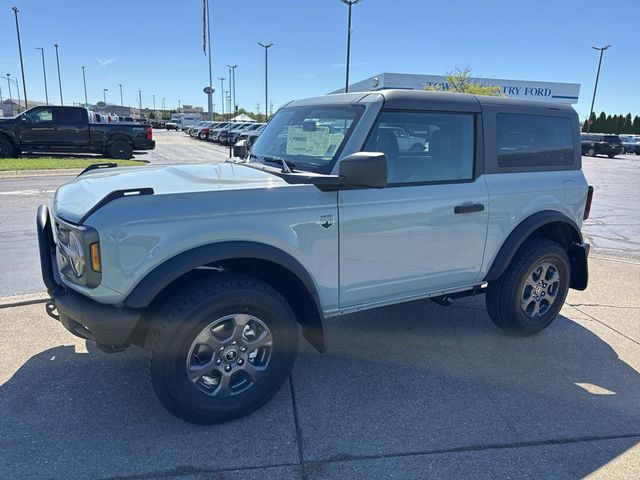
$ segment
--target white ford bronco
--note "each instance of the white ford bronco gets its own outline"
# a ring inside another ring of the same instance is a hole
[[[559,314],[569,288],[586,289],[588,245],[584,243],[580,228],[590,209],[592,191],[582,173],[578,115],[568,106],[461,94],[387,90],[378,92],[332,95],[292,102],[279,109],[248,153],[238,144],[233,158],[223,163],[122,168],[99,164],[57,189],[51,205],[38,208],[37,223],[43,278],[51,298],[46,311],[75,335],[92,340],[104,351],[117,352],[132,344],[145,348],[149,374],[156,394],[166,409],[186,421],[207,424],[247,415],[270,399],[286,379],[296,356],[300,327],[305,338],[319,351],[326,351],[323,320],[334,316],[427,297],[445,305],[464,295],[485,294],[489,316],[498,327],[514,335],[530,335],[541,331]]]

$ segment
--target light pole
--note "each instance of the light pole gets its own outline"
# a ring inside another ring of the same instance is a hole
[[[9,75],[11,75],[7,73],[5,78],[7,79],[9,94],[9,100],[11,111],[11,116],[15,115],[14,114],[12,97],[11,86]]]
[[[218,77],[218,81],[219,79],[221,83],[221,91],[220,89],[222,100],[222,104],[221,102],[222,108],[222,116],[224,120],[225,108],[224,105],[225,105],[224,92],[224,85],[225,77]]]
[[[139,105],[140,115],[142,118],[142,98],[141,94],[142,94],[141,90],[139,90]]]
[[[233,103],[233,110],[235,114],[237,111],[236,95],[235,78],[235,70],[238,65],[237,64],[235,65],[226,65],[229,67],[230,71],[230,78],[231,88]]]
[[[258,43],[258,44],[265,49],[265,122],[269,121],[268,120],[268,49],[273,46],[273,43],[266,44]]]
[[[124,118],[125,115],[124,112],[123,95],[122,84],[118,84],[120,93],[121,105],[121,114]]]
[[[21,106],[20,90],[19,87],[17,80],[11,80],[10,77],[10,73],[7,73],[5,78],[7,79],[9,87],[10,101],[12,96],[11,91],[11,81],[16,87],[16,88],[18,99],[18,114]],[[11,113],[13,116],[13,104],[11,104]]]
[[[591,47],[595,50],[601,51],[600,52],[596,78],[590,111],[589,117],[587,123],[587,132],[589,132],[591,127],[591,119],[593,114],[594,106],[598,84],[601,66],[603,57],[603,53],[613,45],[608,45],[604,47]]]
[[[41,51],[43,70],[44,81],[45,93],[45,98],[47,106],[49,104],[48,99],[47,81],[46,74],[45,58],[44,53],[44,48],[42,47],[36,47],[36,50],[40,50]]]
[[[14,11],[16,27],[17,38],[19,50],[19,54],[21,67],[21,71],[23,84],[23,88],[25,101],[25,109],[29,108],[28,107],[26,84],[24,72],[23,59],[21,45],[20,33],[19,28],[18,15],[19,9],[15,6],[11,8]]]
[[[106,93],[108,90],[109,89],[105,88],[103,90],[103,101],[105,104],[105,109],[106,107]]]
[[[178,111],[180,114],[181,106],[181,101],[182,100],[178,99]]]
[[[60,70],[59,57],[58,50],[59,46],[58,44],[54,44],[54,45],[56,52],[57,71],[58,75],[60,98],[61,105],[65,105],[63,103],[63,99],[62,88]]]
[[[362,0],[340,0],[348,6],[348,18],[347,41],[346,71],[345,92],[346,93],[348,92],[349,82],[350,52],[350,44],[351,30],[352,8],[353,5],[360,2]]]
[[[88,108],[88,100],[86,83],[85,66],[82,66],[83,84],[84,90],[85,104],[85,108]]]
[[[206,0],[206,9],[207,31],[208,60],[209,86],[208,95],[208,102],[209,120],[212,121],[213,119],[213,97],[212,74],[212,62],[211,51],[210,28],[210,19],[209,0]]]

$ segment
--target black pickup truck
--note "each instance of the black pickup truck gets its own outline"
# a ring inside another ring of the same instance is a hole
[[[110,123],[90,123],[87,109],[81,107],[63,106],[40,106],[30,108],[16,117],[0,119],[0,158],[14,157],[23,152],[99,153],[115,159],[130,159],[134,150],[150,150],[155,148],[151,125],[120,122]]]

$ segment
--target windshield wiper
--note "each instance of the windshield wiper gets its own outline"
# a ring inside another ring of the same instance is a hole
[[[295,163],[291,162],[279,157],[270,157],[264,156],[263,159],[266,162],[274,163],[278,163],[282,165],[282,169],[283,173],[293,173],[291,169],[295,168]]]

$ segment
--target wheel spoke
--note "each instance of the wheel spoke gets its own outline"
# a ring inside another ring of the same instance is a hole
[[[222,396],[227,397],[231,395],[231,375],[229,374],[223,373],[221,376],[219,385],[216,389],[214,394]]]
[[[214,357],[212,357],[211,360],[201,365],[192,365],[189,367],[188,374],[190,380],[195,383],[203,376],[212,371],[216,367]]]
[[[535,303],[534,301],[534,308],[532,314],[532,316],[540,316],[540,302],[536,301]]]
[[[270,333],[265,331],[258,339],[251,341],[245,341],[246,344],[249,350],[254,350],[264,346],[268,346],[272,344],[272,337]]]
[[[260,374],[265,369],[257,367],[249,362],[244,363],[246,364],[241,367],[251,380],[254,384],[258,379]]]
[[[242,314],[238,314],[233,317],[234,324],[233,337],[239,340],[241,336],[246,325],[248,324],[252,317],[250,315]]]
[[[549,284],[551,284],[556,282],[559,280],[559,276],[557,270],[553,269],[554,270],[550,270],[551,276],[548,278],[547,279],[545,275],[545,282]],[[547,275],[549,274],[548,272]]]

